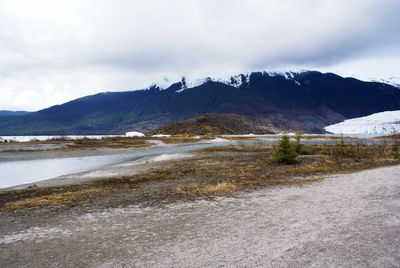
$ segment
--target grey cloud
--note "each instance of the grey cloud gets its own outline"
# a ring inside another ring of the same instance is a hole
[[[49,94],[54,104],[97,91],[142,88],[152,82],[168,77],[173,79],[183,76],[212,76],[255,69],[292,67],[311,68],[325,68],[338,66],[337,72],[349,69],[342,66],[347,62],[353,62],[363,58],[396,56],[400,55],[399,47],[400,37],[398,33],[400,2],[396,0],[268,0],[250,0],[246,1],[232,0],[168,0],[116,0],[112,2],[104,0],[65,1],[38,0],[34,2],[26,0],[4,0],[0,4],[0,108],[36,109],[51,104],[51,100],[47,103],[29,103],[27,96]],[[19,104],[9,98],[19,98],[28,100]],[[64,94],[56,94],[58,88]]]

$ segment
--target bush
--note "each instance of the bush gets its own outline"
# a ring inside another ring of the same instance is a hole
[[[322,145],[322,147],[319,152],[319,154],[329,156],[331,155],[331,151],[330,148],[327,147],[327,145]]]
[[[295,144],[295,151],[299,154],[301,154],[302,148],[301,140],[302,138],[302,133],[300,131],[296,131],[295,140],[296,141]]]
[[[315,154],[315,150],[311,147],[307,145],[303,144],[301,144],[300,149],[298,153],[300,155],[313,155]]]
[[[393,128],[391,132],[393,141],[392,148],[392,152],[393,156],[395,159],[399,159],[400,157],[400,130],[396,128],[393,127]]]
[[[392,152],[393,156],[395,159],[399,159],[400,153],[399,145],[396,141],[392,146]]]
[[[292,164],[296,162],[298,154],[296,152],[294,147],[290,142],[289,138],[287,135],[283,135],[280,140],[278,144],[275,148],[275,150],[272,156],[272,160],[278,163],[283,164]]]
[[[310,147],[306,145],[301,143],[303,136],[301,131],[296,131],[294,148],[295,148],[296,153],[299,155],[313,155],[314,153],[314,152],[311,147]]]
[[[351,157],[355,157],[356,155],[351,145],[346,145],[343,137],[341,137],[338,142],[335,146],[333,150],[333,154],[334,156],[351,158]]]

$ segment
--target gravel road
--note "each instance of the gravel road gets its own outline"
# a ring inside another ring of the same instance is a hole
[[[17,217],[12,225],[0,227],[0,267],[305,267],[400,267],[400,165],[345,175],[329,176],[322,182],[302,187],[269,188],[250,192],[241,192],[228,197],[220,197],[210,200],[176,203],[161,207],[146,207],[134,206],[80,214],[73,211],[67,214],[51,216],[51,220],[34,221],[34,214],[29,216],[37,225],[24,226]]]

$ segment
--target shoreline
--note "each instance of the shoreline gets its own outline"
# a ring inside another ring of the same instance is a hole
[[[0,193],[16,190],[22,190],[34,187],[48,188],[51,187],[62,187],[77,184],[81,185],[82,184],[94,182],[98,182],[105,179],[115,178],[132,175],[142,174],[148,172],[151,168],[156,168],[158,164],[168,161],[175,161],[179,159],[187,158],[193,155],[185,152],[180,154],[164,154],[156,156],[149,156],[140,158],[136,160],[123,162],[104,166],[100,168],[90,170],[56,177],[35,182],[18,185],[6,188],[0,188]]]

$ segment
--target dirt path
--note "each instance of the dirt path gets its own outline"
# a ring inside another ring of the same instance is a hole
[[[400,267],[400,166],[394,166],[347,175],[331,176],[322,182],[302,187],[277,188],[237,193],[230,197],[171,204],[164,207],[145,207],[133,206],[102,211],[92,211],[83,215],[72,211],[67,215],[53,215],[46,220],[35,219],[34,213],[10,220],[11,215],[1,215],[0,250],[0,267],[192,267],[346,267]],[[26,224],[27,219],[35,223],[28,228]]]

